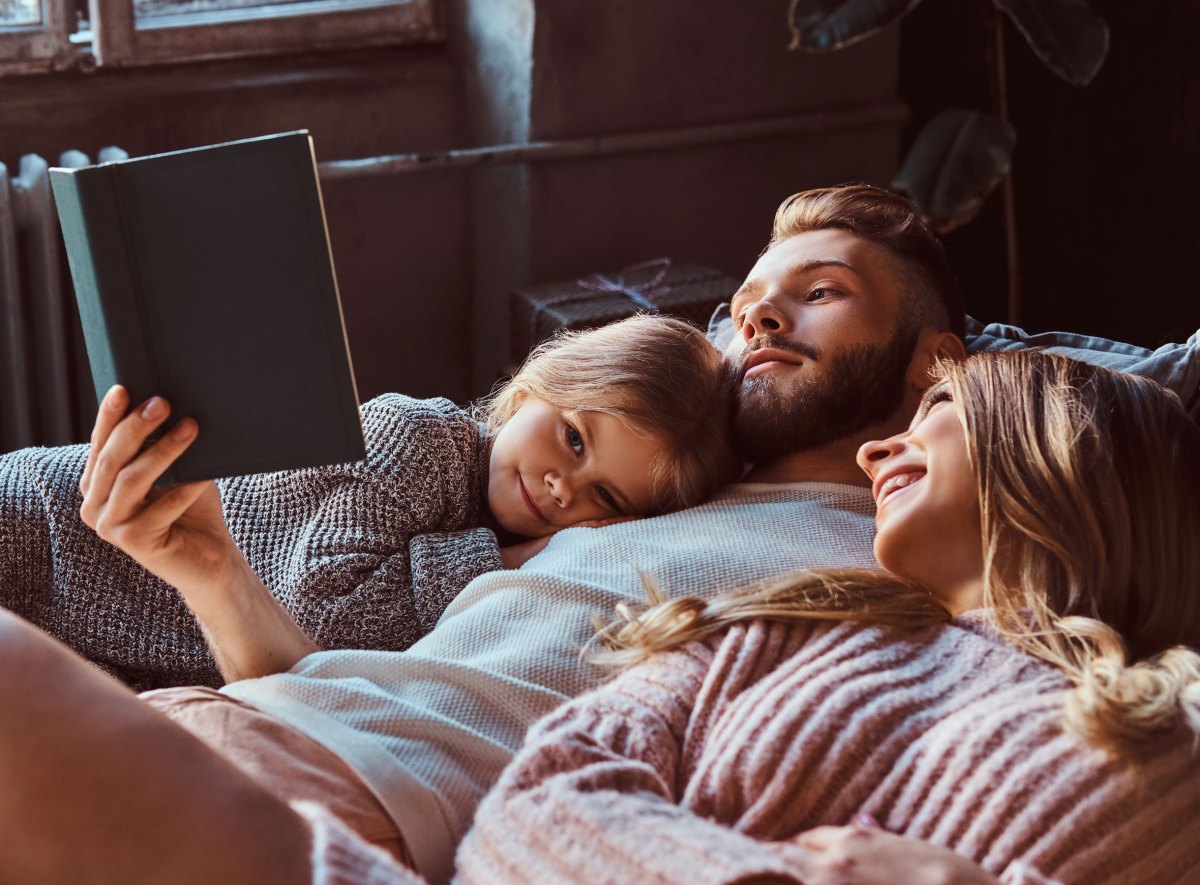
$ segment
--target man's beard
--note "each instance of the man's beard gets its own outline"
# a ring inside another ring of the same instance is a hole
[[[902,402],[906,372],[916,345],[918,331],[902,321],[890,339],[882,345],[860,344],[833,354],[820,376],[802,380],[790,389],[780,390],[776,379],[767,374],[744,381],[738,392],[734,418],[734,440],[742,457],[755,464],[767,464],[792,453],[820,448],[891,418]],[[768,340],[765,345],[812,355],[809,346],[794,347],[785,342]]]

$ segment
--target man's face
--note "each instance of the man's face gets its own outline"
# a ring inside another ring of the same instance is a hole
[[[883,247],[839,229],[801,233],[776,245],[761,257],[730,304],[736,333],[725,354],[739,370],[738,402],[735,417],[735,435],[744,458],[765,465],[790,453],[819,448],[890,419],[902,403],[906,375],[919,331],[901,316],[901,273],[897,260]]]

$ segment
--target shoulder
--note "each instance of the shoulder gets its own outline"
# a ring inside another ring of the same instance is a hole
[[[362,404],[361,411],[364,421],[387,421],[403,420],[415,422],[449,422],[454,423],[468,421],[477,426],[466,409],[443,397],[420,399],[397,393],[386,393],[377,396]]]
[[[467,410],[444,398],[418,399],[390,392],[376,397],[361,405],[361,416],[370,460],[382,463],[397,457],[412,456],[428,451],[431,456],[441,460],[459,458],[473,460],[484,443],[483,429]]]

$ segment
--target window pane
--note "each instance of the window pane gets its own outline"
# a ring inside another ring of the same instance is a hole
[[[38,26],[42,24],[41,0],[0,0],[0,27],[27,26]]]
[[[369,5],[386,5],[386,3],[364,3],[359,0],[326,0],[322,3],[311,0],[134,0],[134,16],[139,19],[179,15],[204,15],[234,12],[253,15],[256,10],[271,10],[277,12],[283,11],[279,7],[294,5],[302,5],[308,7],[325,7],[325,9]]]

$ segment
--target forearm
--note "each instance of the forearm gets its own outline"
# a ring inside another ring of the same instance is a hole
[[[228,682],[285,672],[310,653],[321,650],[320,646],[305,634],[240,555],[231,565],[231,574],[217,585],[194,589],[180,586],[181,595],[196,617],[223,678]]]
[[[588,775],[573,783],[549,783],[530,790],[488,797],[458,854],[456,864],[461,885],[508,883],[562,885],[592,878],[608,881],[649,881],[687,885],[723,885],[727,883],[801,883],[802,850],[790,845],[757,840],[693,813],[660,794],[646,790],[647,781],[634,775],[617,790],[593,790]]]
[[[566,883],[583,880],[679,882],[688,885],[765,880],[796,882],[796,860],[803,852],[789,844],[764,842],[697,814],[680,804],[683,743],[700,690],[714,658],[711,645],[696,643],[658,656],[624,673],[600,689],[559,708],[529,730],[526,744],[477,811],[473,829],[460,848],[456,868],[463,883],[519,882]]]

